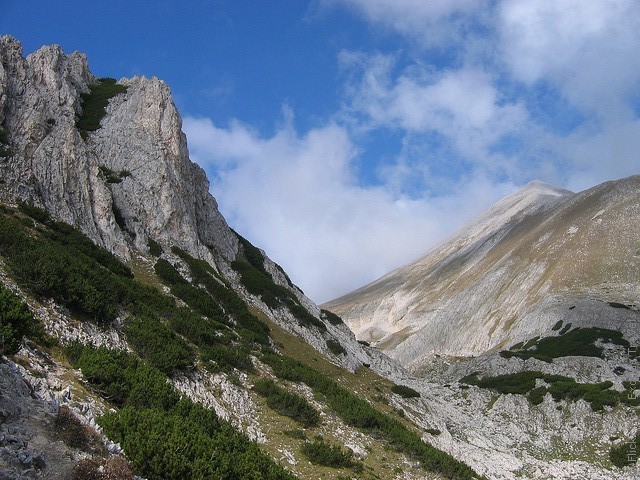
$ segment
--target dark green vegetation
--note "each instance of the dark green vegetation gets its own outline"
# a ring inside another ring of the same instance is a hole
[[[328,349],[335,355],[346,355],[347,351],[344,348],[337,340],[333,339],[327,339],[326,342]]]
[[[34,319],[26,304],[10,290],[0,285],[0,355],[11,355],[16,353],[20,346],[23,336],[42,336],[41,326]]]
[[[427,470],[437,472],[450,479],[466,479],[481,478],[467,465],[457,460],[448,454],[434,447],[423,442],[418,434],[407,427],[400,421],[379,411],[365,400],[355,395],[339,385],[333,380],[305,364],[285,356],[270,354],[263,354],[263,360],[270,365],[275,375],[282,379],[297,382],[302,382],[309,386],[317,396],[321,397],[329,406],[346,424],[360,429],[377,438],[385,440],[394,448],[420,461],[422,467]]]
[[[189,347],[184,340],[177,336],[171,328],[163,323],[156,317],[132,317],[128,318],[124,331],[128,342],[141,357],[145,359],[152,365],[166,374],[170,374],[175,369],[184,369],[194,362],[194,353]]]
[[[572,325],[573,324],[569,323],[563,327],[561,331],[560,329],[559,335],[563,335],[569,331],[571,329]]]
[[[608,302],[608,305],[614,308],[618,308],[622,309],[631,310],[631,308],[627,305],[617,302]]]
[[[391,387],[391,391],[405,398],[411,398],[420,397],[420,393],[412,388],[402,385],[395,385]]]
[[[23,220],[11,212],[7,215],[0,215],[0,254],[6,258],[7,265],[19,284],[37,296],[47,298],[53,298],[77,313],[90,318],[100,323],[105,323],[114,319],[117,314],[116,306],[124,301],[126,296],[124,284],[131,281],[132,274],[129,269],[108,252],[94,245],[90,240],[67,224],[50,220],[46,212],[23,204],[20,208],[40,224]]]
[[[313,463],[334,468],[350,468],[356,472],[361,472],[363,468],[362,464],[353,460],[353,452],[349,449],[344,450],[338,445],[333,445],[325,441],[321,438],[317,438],[312,442],[305,442],[301,448],[302,453]]]
[[[4,129],[0,125],[0,157],[11,157],[12,153],[9,140]]]
[[[160,479],[213,478],[223,479],[288,480],[295,478],[261,452],[258,446],[239,433],[229,424],[217,418],[214,412],[183,398],[167,383],[164,373],[128,354],[101,348],[97,349],[76,344],[67,349],[68,356],[76,368],[81,368],[85,377],[92,387],[121,409],[99,418],[99,423],[110,438],[122,445],[136,474],[141,475],[152,480]]]
[[[81,101],[82,113],[78,118],[76,122],[76,126],[79,130],[84,139],[88,132],[98,130],[102,119],[106,114],[106,108],[110,99],[116,95],[128,91],[126,86],[117,84],[115,79],[111,78],[102,78],[95,84],[89,86],[90,93],[81,94]]]
[[[342,318],[330,311],[325,309],[321,309],[321,313],[323,318],[333,325],[339,325],[344,324]]]
[[[254,368],[250,358],[251,351],[257,351],[269,345],[268,327],[250,312],[246,304],[229,285],[220,279],[214,269],[204,261],[196,259],[177,247],[171,250],[187,264],[192,278],[191,282],[187,281],[173,265],[164,259],[159,259],[154,267],[157,274],[171,289],[171,293],[182,300],[195,312],[206,318],[198,318],[194,313],[188,314],[183,310],[179,315],[172,317],[171,324],[175,330],[197,346],[206,367],[212,372],[235,368],[250,371]]]
[[[512,346],[510,350],[499,352],[505,358],[517,357],[522,359],[535,358],[543,361],[550,362],[555,358],[569,356],[583,356],[602,357],[603,353],[602,347],[595,345],[598,340],[604,342],[622,346],[628,349],[630,345],[621,332],[602,328],[576,328],[568,332],[563,329],[558,336],[554,336],[529,340],[525,345],[517,344]],[[557,324],[552,328],[556,331],[561,325]]]
[[[156,257],[160,257],[162,255],[163,251],[163,250],[160,244],[150,237],[149,237],[147,241],[148,249],[149,247],[149,252],[152,256]]]
[[[320,421],[320,416],[318,411],[310,405],[304,397],[287,391],[280,387],[270,379],[260,378],[254,385],[253,390],[262,396],[266,398],[268,406],[280,414],[291,418],[305,427],[310,427],[317,426]]]
[[[629,382],[624,383],[626,390],[620,392],[611,389],[613,383],[609,381],[594,384],[578,383],[571,378],[559,375],[551,375],[536,371],[525,371],[518,373],[479,378],[477,372],[463,377],[459,382],[480,387],[491,389],[503,394],[514,394],[527,395],[528,400],[534,405],[542,403],[545,395],[549,392],[556,402],[561,400],[574,401],[582,399],[589,403],[594,411],[602,410],[604,406],[613,407],[621,403],[631,406],[640,406],[640,397],[633,396],[633,387]],[[544,384],[536,388],[536,380],[542,380]]]
[[[443,452],[422,442],[419,435],[398,419],[380,412],[364,400],[308,366],[273,353],[268,327],[250,312],[247,305],[213,267],[175,247],[171,251],[180,258],[180,269],[163,259],[156,261],[156,273],[188,307],[179,307],[174,299],[133,279],[131,271],[114,257],[68,225],[52,221],[46,211],[24,204],[20,212],[5,208],[0,215],[0,252],[9,271],[20,285],[37,298],[52,298],[75,313],[80,320],[107,326],[117,317],[122,318],[123,330],[136,355],[75,345],[68,348],[67,353],[73,365],[81,370],[93,389],[119,409],[99,420],[109,437],[122,444],[136,473],[148,478],[293,478],[261,453],[257,446],[216,418],[213,412],[183,399],[167,382],[167,376],[178,369],[187,370],[201,365],[212,371],[231,371],[235,368],[253,371],[252,356],[262,359],[283,379],[305,383],[347,423],[385,441],[392,447],[420,461],[425,469],[439,472],[450,479],[468,479],[476,477],[471,468]],[[293,408],[286,410],[311,426],[316,412],[284,390],[279,392],[265,385],[266,398],[276,397],[275,409]],[[295,312],[293,293],[277,300],[285,307]],[[247,265],[273,285],[270,277],[241,257],[238,262]],[[244,248],[254,260],[258,249]]]
[[[638,450],[640,447],[640,430],[636,433],[635,437],[617,446],[612,447],[610,451],[609,458],[614,465],[621,468],[633,465],[638,462]]]
[[[107,183],[120,183],[125,178],[131,176],[131,172],[127,170],[121,170],[120,172],[116,172],[109,168],[103,165],[99,165],[99,169],[104,176]]]
[[[301,326],[313,326],[322,331],[326,331],[327,327],[324,323],[315,317],[303,306],[289,289],[275,283],[271,275],[264,267],[264,257],[260,251],[241,236],[236,234],[242,247],[242,257],[232,263],[232,267],[240,274],[242,283],[249,292],[260,297],[267,306],[272,309],[286,307],[293,315]]]

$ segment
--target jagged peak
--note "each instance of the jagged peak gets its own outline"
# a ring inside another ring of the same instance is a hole
[[[17,52],[21,57],[23,50],[21,42],[10,35],[4,35],[0,37],[0,48],[3,50],[12,50]]]

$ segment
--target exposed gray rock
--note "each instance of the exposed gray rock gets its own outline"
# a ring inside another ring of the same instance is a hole
[[[8,203],[20,199],[45,207],[57,218],[77,226],[95,241],[123,258],[129,258],[132,246],[146,251],[148,236],[165,245],[178,245],[193,255],[211,262],[234,259],[237,249],[237,240],[218,211],[215,200],[208,192],[209,184],[202,169],[189,160],[185,136],[181,130],[181,119],[171,98],[169,88],[158,79],[137,77],[119,82],[129,88],[112,98],[100,128],[83,139],[75,125],[76,119],[82,108],[80,95],[89,91],[88,85],[99,81],[90,73],[85,55],[76,53],[66,56],[58,46],[44,47],[24,59],[19,41],[7,36],[0,38],[0,122],[9,138],[12,155],[0,161],[0,173],[4,180],[0,188],[0,197]],[[99,168],[106,167],[118,173],[125,170],[132,174],[118,183],[109,183]],[[115,210],[122,216],[116,221]]]
[[[56,218],[78,227],[98,244],[127,260],[147,250],[147,239],[151,238],[163,245],[168,253],[171,246],[179,246],[193,256],[207,261],[240,289],[238,275],[230,266],[238,251],[238,239],[218,210],[216,202],[209,192],[209,183],[203,170],[189,159],[186,138],[181,129],[182,121],[172,100],[168,85],[156,78],[135,77],[118,81],[128,89],[111,98],[99,129],[83,138],[76,126],[76,119],[82,109],[81,94],[89,92],[89,86],[99,81],[89,70],[86,57],[78,52],[66,56],[58,46],[44,47],[24,59],[21,44],[10,36],[0,37],[0,124],[8,134],[12,156],[0,159],[0,200],[11,203],[22,200],[44,207]],[[109,345],[124,349],[122,338],[110,331],[107,339],[81,325],[59,325],[66,319],[50,311],[48,326],[67,335],[67,340],[93,338],[96,345]],[[330,354],[323,336],[311,329],[301,327],[289,312],[269,312],[286,329],[307,339],[322,352]],[[330,328],[331,333],[350,353],[345,358],[335,357],[336,362],[353,369],[367,360],[350,331]],[[283,271],[265,255],[265,267],[276,283],[291,290],[301,304],[315,316],[320,317],[320,309],[297,288],[291,285]],[[127,172],[116,181],[104,174],[105,168],[115,173]],[[268,311],[261,301],[244,291],[248,300]]]
[[[413,263],[388,274],[375,282],[346,296],[328,303],[327,308],[342,316],[360,338],[373,342],[405,366],[417,368],[433,354],[470,356],[505,347],[538,335],[547,336],[557,321],[573,322],[575,326],[596,326],[623,331],[629,341],[638,341],[638,311],[611,308],[607,302],[635,305],[640,297],[640,285],[638,281],[640,233],[636,220],[640,214],[640,175],[600,185],[577,194],[535,182],[499,202],[478,218],[461,228],[448,239]]]

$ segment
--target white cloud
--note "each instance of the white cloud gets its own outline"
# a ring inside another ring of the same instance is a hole
[[[531,0],[476,1],[366,0],[324,0],[324,4],[345,3],[373,25],[396,31],[421,48],[389,53],[343,51],[338,59],[344,75],[343,107],[324,125],[299,134],[293,127],[293,112],[285,106],[285,121],[270,138],[234,119],[224,128],[205,118],[187,117],[184,122],[193,159],[207,169],[221,210],[235,228],[268,252],[315,301],[324,301],[358,287],[411,260],[463,222],[520,185],[537,178],[576,190],[610,179],[639,173],[640,121],[629,96],[636,95],[640,84],[640,3],[634,0],[567,0],[560,2]],[[366,186],[358,183],[356,165],[368,162],[367,141],[386,128],[402,137],[402,148],[378,169],[381,186]],[[434,49],[447,47],[453,52],[444,65],[430,59]],[[570,120],[564,130],[557,129],[556,110]],[[540,91],[550,91],[549,97],[538,98]]]
[[[522,168],[513,167],[520,159],[497,151],[497,145],[508,136],[520,139],[533,133],[531,126],[524,128],[530,122],[525,108],[522,104],[504,100],[491,75],[479,68],[466,67],[437,71],[418,65],[406,67],[393,77],[396,64],[394,56],[377,54],[369,56],[363,53],[343,52],[340,57],[343,68],[349,70],[351,83],[346,90],[349,114],[370,129],[391,128],[405,132],[405,151],[400,152],[395,171],[386,168],[385,175],[397,178],[403,174],[414,176],[422,169],[428,175],[433,173],[428,164],[449,163],[448,171],[455,173],[465,163],[464,168],[499,177],[515,170],[524,173]],[[432,139],[435,134],[445,143],[444,151],[438,152],[435,146],[423,138]],[[434,176],[431,182],[442,182],[442,176]],[[408,151],[410,156],[418,159],[418,163],[406,157]],[[457,175],[451,174],[451,180],[457,181]]]
[[[410,199],[384,187],[364,187],[358,184],[351,169],[358,152],[345,129],[334,124],[312,130],[300,137],[287,123],[272,137],[266,139],[240,122],[232,122],[227,128],[215,126],[210,119],[186,117],[184,123],[192,159],[204,167],[212,179],[212,193],[217,199],[222,212],[233,226],[282,265],[296,283],[316,301],[325,301],[356,288],[413,259],[459,224],[459,218],[467,218],[514,188],[511,184],[501,185],[497,191],[494,184],[483,179],[467,179],[459,185],[460,190],[438,198]]]
[[[350,105],[354,112],[363,114],[377,127],[395,127],[409,131],[408,142],[417,138],[416,132],[435,132],[447,139],[472,167],[483,170],[487,175],[504,176],[517,183],[536,176],[555,183],[587,187],[606,180],[638,172],[636,129],[638,120],[640,81],[640,4],[635,0],[564,0],[556,3],[543,0],[504,0],[496,2],[422,2],[386,0],[341,0],[373,25],[394,30],[428,49],[439,42],[430,37],[440,35],[458,60],[446,65],[430,62],[430,51],[414,53],[415,66],[399,68],[393,55],[343,53],[341,62],[348,67],[361,69],[360,77],[351,75],[352,86],[348,93]],[[434,21],[458,32],[450,35],[433,29]],[[568,119],[563,131],[557,130],[556,118]],[[507,149],[501,148],[504,141],[512,147]],[[539,97],[545,91],[552,95]]]
[[[463,37],[470,24],[475,20],[474,16],[482,14],[482,8],[491,3],[489,0],[342,0],[325,0],[325,3],[341,3],[351,8],[362,15],[370,22],[398,32],[416,40],[423,45],[441,47],[450,47],[452,42],[457,42]]]
[[[579,107],[593,111],[607,119],[620,115],[629,94],[638,88],[640,79],[640,3],[635,0],[566,0],[559,2],[551,2],[540,0],[506,0],[499,7],[501,47],[507,67],[518,79],[530,84],[539,81],[547,81],[557,86],[568,99]]]

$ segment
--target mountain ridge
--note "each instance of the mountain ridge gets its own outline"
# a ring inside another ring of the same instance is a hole
[[[569,279],[563,279],[555,265],[547,265],[544,249],[555,251],[555,261],[563,261],[562,247],[550,245],[550,235],[561,245],[568,245],[576,234],[584,246],[598,244],[598,252],[606,252],[607,248],[593,232],[578,236],[579,224],[589,225],[588,219],[604,218],[603,204],[590,214],[581,211],[618,185],[631,200],[625,203],[624,197],[608,209],[615,212],[618,204],[626,206],[616,214],[626,227],[622,228],[629,237],[623,251],[629,252],[633,241],[640,242],[631,224],[624,217],[632,218],[636,208],[633,203],[640,178],[636,176],[615,182],[609,182],[577,194],[553,187],[543,187],[537,182],[530,184],[495,204],[477,218],[459,229],[446,240],[417,260],[346,296],[323,305],[342,316],[362,340],[382,342],[378,345],[394,357],[393,348],[431,321],[447,330],[452,322],[458,322],[457,332],[468,341],[472,348],[464,347],[458,342],[459,351],[446,347],[447,339],[442,336],[437,339],[444,347],[434,352],[455,355],[472,355],[498,347],[515,338],[502,335],[491,341],[491,333],[526,313],[526,303],[542,299],[551,286],[546,280],[553,280],[558,288]],[[492,325],[473,340],[461,332],[465,324],[480,324],[497,315]],[[501,308],[511,303],[511,313],[497,313],[489,302]],[[575,272],[589,269],[584,261],[573,265]],[[631,270],[618,261],[619,266],[631,280]],[[455,303],[475,305],[466,310]],[[573,249],[566,249],[566,256],[572,255]],[[430,319],[420,323],[420,315]],[[465,287],[468,294],[473,296],[466,298],[464,292]],[[562,222],[569,224],[563,231]],[[455,312],[448,316],[447,308]],[[599,228],[597,220],[592,229]],[[522,296],[526,287],[527,297]],[[611,233],[602,233],[611,238]],[[501,275],[508,275],[501,281]]]
[[[59,47],[44,47],[24,59],[19,41],[3,36],[0,40],[0,310],[0,381],[17,395],[0,394],[0,476],[28,478],[132,480],[134,473],[151,479],[216,478],[277,479],[301,478],[418,480],[423,479],[629,479],[634,467],[610,459],[634,433],[630,382],[638,376],[637,361],[624,354],[621,332],[608,334],[603,357],[558,358],[548,363],[517,349],[505,356],[490,352],[462,362],[443,356],[429,359],[430,375],[415,375],[377,349],[359,341],[340,318],[312,303],[265,253],[228,227],[209,191],[205,173],[189,159],[181,121],[166,84],[156,78],[96,79],[82,54],[65,55]],[[522,394],[498,392],[483,386],[494,375],[517,372],[529,379],[539,375],[571,374],[568,384],[579,392],[598,392],[595,401],[536,391],[535,404]],[[440,273],[454,273],[478,251],[493,252],[499,240],[532,235],[532,231],[519,229],[517,220],[490,242],[479,242],[467,255],[443,261]],[[612,327],[639,314],[633,307],[608,304],[598,301],[609,312]],[[563,198],[563,193],[534,182],[524,203]],[[55,457],[42,456],[52,438],[56,443]],[[579,303],[569,314],[579,317],[588,309]],[[72,439],[59,429],[75,431]]]

